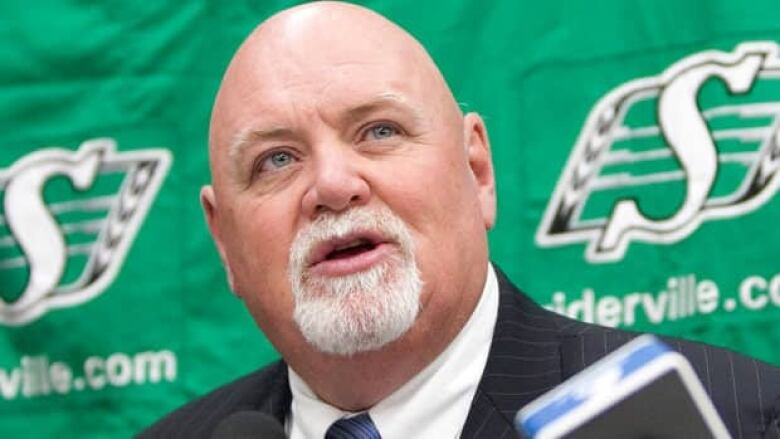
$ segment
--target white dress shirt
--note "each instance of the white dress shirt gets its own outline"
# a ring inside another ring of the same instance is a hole
[[[472,401],[486,364],[498,311],[498,286],[493,267],[489,264],[483,292],[474,311],[460,332],[440,355],[413,378],[368,411],[383,439],[436,438],[455,438],[459,437],[468,414]],[[288,366],[292,399],[291,412],[285,425],[290,439],[322,439],[331,424],[342,417],[351,415],[320,400],[303,380]]]

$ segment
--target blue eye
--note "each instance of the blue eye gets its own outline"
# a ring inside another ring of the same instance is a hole
[[[378,140],[389,138],[399,134],[399,130],[392,125],[388,124],[379,124],[372,127],[368,129],[368,136],[372,137],[373,139]]]
[[[273,166],[279,168],[288,165],[293,159],[289,153],[285,152],[275,152],[267,159]]]
[[[290,165],[295,161],[295,157],[290,152],[284,151],[276,151],[263,158],[259,165],[257,171],[262,172],[273,171]]]

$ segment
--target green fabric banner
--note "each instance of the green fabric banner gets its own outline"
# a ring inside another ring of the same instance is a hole
[[[725,346],[780,365],[780,264],[775,252],[780,239],[772,224],[779,215],[780,125],[780,5],[775,0],[727,1],[570,1],[547,3],[525,1],[385,1],[364,3],[402,25],[423,42],[442,69],[464,110],[481,112],[487,121],[497,175],[499,208],[498,225],[490,234],[492,258],[523,290],[553,310],[604,325],[682,336]],[[166,4],[108,1],[90,5],[49,0],[31,3],[12,0],[0,6],[0,301],[0,437],[128,437],[178,405],[278,357],[237,299],[231,295],[200,210],[197,191],[209,180],[206,147],[209,110],[223,70],[242,38],[261,20],[294,2],[181,2]]]

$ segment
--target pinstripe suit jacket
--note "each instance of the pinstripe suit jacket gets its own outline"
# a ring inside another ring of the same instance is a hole
[[[500,307],[488,361],[462,432],[462,438],[514,438],[513,417],[521,407],[634,337],[632,333],[581,323],[550,312],[538,306],[516,289],[499,271]],[[689,359],[734,438],[780,438],[780,369],[728,351],[701,344],[667,338],[666,342]],[[271,415],[283,423],[290,410],[291,396],[287,379],[287,365],[280,361],[225,386],[179,409],[140,434],[141,438],[208,438],[216,425],[231,413],[244,410],[258,410]]]

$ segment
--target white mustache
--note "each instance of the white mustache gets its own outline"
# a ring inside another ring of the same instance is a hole
[[[290,274],[305,275],[305,270],[316,247],[331,240],[343,238],[351,234],[366,232],[379,233],[385,240],[398,243],[404,252],[413,252],[413,243],[406,226],[395,214],[386,207],[378,208],[359,207],[351,209],[343,213],[324,213],[306,227],[298,232],[293,242],[289,259]]]

